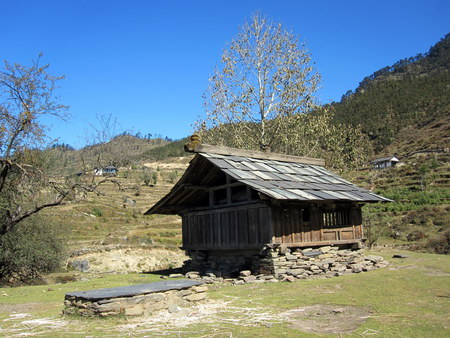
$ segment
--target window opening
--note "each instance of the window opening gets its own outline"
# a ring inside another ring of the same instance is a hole
[[[326,227],[339,227],[351,225],[350,222],[350,209],[346,208],[338,208],[340,209],[327,210],[323,211],[323,225]]]
[[[232,203],[241,202],[247,201],[247,187],[244,185],[240,186],[236,186],[231,188],[231,201]]]
[[[222,205],[227,203],[227,190],[225,189],[221,189],[213,191],[214,197],[214,205]]]
[[[303,209],[302,210],[302,220],[304,223],[309,222],[310,222],[310,208],[305,208]]]

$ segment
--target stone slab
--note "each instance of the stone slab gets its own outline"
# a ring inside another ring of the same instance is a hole
[[[303,253],[304,256],[309,257],[316,257],[324,253],[320,250],[314,250],[308,251],[304,250]]]
[[[126,286],[85,291],[80,291],[68,293],[67,292],[66,297],[72,297],[79,298],[91,301],[123,297],[132,297],[137,295],[141,295],[158,292],[162,292],[170,290],[181,290],[204,284],[202,282],[193,280],[172,280],[170,281],[161,281],[144,284]]]

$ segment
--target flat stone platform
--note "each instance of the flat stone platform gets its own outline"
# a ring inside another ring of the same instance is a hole
[[[72,297],[92,301],[123,297],[131,297],[139,295],[143,295],[152,293],[163,292],[171,290],[179,290],[186,289],[203,284],[202,282],[191,280],[175,280],[171,281],[161,281],[143,284],[126,286],[84,291],[79,291],[66,294],[66,297]]]
[[[192,304],[202,300],[206,298],[207,287],[202,285],[203,282],[184,279],[186,280],[175,280],[154,282],[145,284],[134,285],[93,290],[72,292],[65,295],[65,308],[62,313],[69,314],[76,314],[84,316],[106,316],[117,315],[123,313],[126,315],[149,315],[163,309],[183,307],[188,307]]]

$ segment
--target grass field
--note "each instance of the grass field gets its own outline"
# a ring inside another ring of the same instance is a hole
[[[61,315],[65,292],[144,283],[159,280],[159,276],[150,274],[104,275],[85,275],[83,280],[72,283],[0,289],[0,335],[11,337],[28,335],[46,337],[126,336],[221,337],[255,337],[333,336],[344,335],[354,337],[366,336],[389,337],[444,337],[450,334],[450,257],[446,255],[427,254],[387,250],[376,252],[392,262],[388,268],[358,274],[354,274],[328,279],[301,280],[293,283],[253,284],[234,286],[223,284],[210,286],[207,300],[192,309],[189,316],[178,317],[176,313],[163,312],[151,317],[120,317],[106,319],[70,317]],[[407,258],[398,259],[391,258],[394,253],[407,255]]]

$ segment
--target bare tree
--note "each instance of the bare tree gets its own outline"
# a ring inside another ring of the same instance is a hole
[[[206,142],[250,149],[263,149],[270,148],[285,129],[286,118],[297,114],[311,111],[315,106],[314,92],[318,89],[320,77],[313,67],[310,54],[304,43],[298,42],[296,36],[289,32],[280,24],[274,24],[260,14],[256,14],[242,26],[240,32],[223,53],[220,66],[216,68],[214,75],[210,79],[210,85],[204,96],[207,117],[196,122],[196,128]]]
[[[36,61],[33,61],[31,66],[25,66],[18,64],[11,64],[6,61],[4,63],[4,68],[0,73],[0,156],[4,159],[10,159],[13,154],[22,150],[42,143],[45,134],[44,127],[40,122],[40,117],[47,115],[52,115],[62,118],[66,118],[68,107],[61,104],[57,103],[58,98],[55,94],[56,82],[64,78],[63,76],[52,76],[47,73],[48,65],[39,65],[41,54]]]
[[[57,82],[64,78],[60,76],[52,76],[47,71],[50,65],[40,65],[41,54],[38,59],[27,66],[5,62],[4,67],[0,72],[0,235],[7,233],[23,220],[44,209],[61,203],[69,194],[71,189],[63,188],[59,184],[48,179],[39,166],[39,152],[32,149],[39,149],[45,140],[45,127],[41,122],[41,117],[50,115],[60,118],[66,118],[68,107],[59,103],[55,91]]]
[[[100,168],[110,165],[119,166],[128,166],[132,164],[133,159],[139,155],[142,150],[141,145],[148,142],[132,135],[130,131],[121,129],[120,125],[116,117],[110,114],[104,115],[97,115],[94,123],[89,123],[90,135],[86,135],[86,142],[88,145],[81,150],[81,158],[84,170],[91,170],[95,167]]]
[[[112,162],[117,161],[118,156],[113,154],[112,152],[111,142],[114,137],[118,135],[118,120],[111,114],[107,115],[97,115],[95,123],[90,123],[91,135],[86,135],[86,142],[88,145],[81,150],[80,155],[83,166],[83,170],[90,171],[94,169],[94,167],[101,168],[108,165],[119,165]]]

